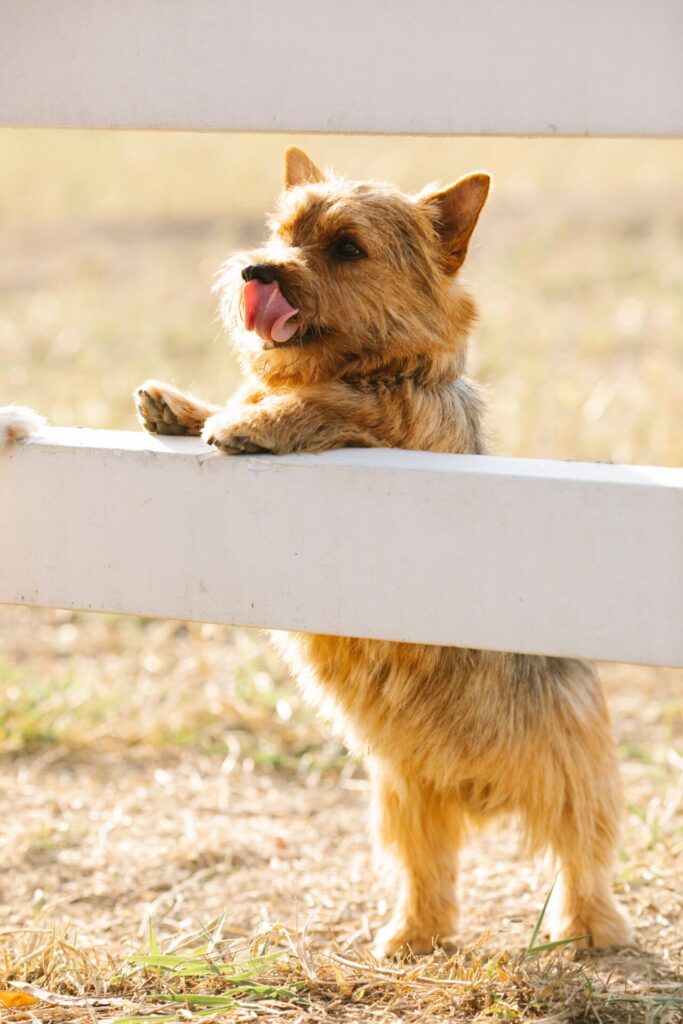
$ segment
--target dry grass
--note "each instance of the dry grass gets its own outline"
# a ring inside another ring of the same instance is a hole
[[[151,951],[117,962],[81,952],[66,938],[53,933],[34,956],[42,959],[48,973],[69,970],[78,991],[67,996],[30,982],[16,982],[14,989],[27,1004],[10,1015],[16,1021],[35,1019],[36,1005],[45,1022],[106,1020],[122,1024],[144,1021],[279,1019],[285,1022],[318,1021],[457,1021],[516,1020],[625,1022],[646,1019],[670,1022],[679,1019],[678,982],[656,963],[640,964],[639,981],[646,975],[650,992],[646,1001],[629,977],[627,961],[622,957],[619,976],[613,963],[586,959],[574,963],[559,955],[547,956],[487,951],[485,940],[454,953],[381,965],[361,951],[317,952],[304,932],[293,933],[284,928],[265,929],[251,940],[222,940],[220,919],[213,927],[182,938],[167,951],[160,950],[152,933]]]
[[[672,1023],[683,1020],[683,673],[605,665],[603,673],[623,756],[628,812],[615,885],[637,924],[638,949],[574,962],[554,952],[524,957],[550,880],[540,867],[519,859],[512,827],[500,827],[473,841],[464,858],[462,948],[412,964],[376,965],[363,952],[392,895],[372,871],[365,834],[366,791],[361,769],[316,722],[258,636],[221,627],[5,608],[0,618],[0,990],[20,981],[44,989],[39,1001],[2,1011],[7,1021],[107,1021],[132,1015],[177,1020],[207,1012],[208,1019],[310,1021],[521,1020]],[[490,384],[497,448],[510,454],[682,464],[680,402],[683,391],[683,145],[678,143],[480,140],[317,140],[306,142],[315,156],[351,174],[388,176],[411,188],[483,165],[493,171],[497,185],[468,268],[483,311],[473,351],[477,375]],[[282,139],[213,136],[0,132],[0,400],[31,403],[59,423],[134,427],[129,393],[146,375],[162,376],[219,400],[234,385],[235,373],[214,319],[211,276],[228,248],[257,238],[277,184]],[[156,965],[143,957],[171,957]]]

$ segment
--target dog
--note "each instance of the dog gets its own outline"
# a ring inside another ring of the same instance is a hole
[[[148,380],[135,393],[139,421],[150,433],[198,435],[225,454],[315,452],[349,446],[402,448],[455,453],[487,454],[483,395],[466,373],[467,337],[476,317],[476,306],[458,278],[490,186],[488,174],[473,173],[444,188],[429,186],[413,197],[385,183],[346,180],[320,170],[304,152],[292,146],[285,153],[285,186],[264,247],[236,254],[224,264],[219,277],[220,308],[244,373],[244,383],[223,409],[157,380]],[[553,938],[596,947],[629,945],[632,928],[612,896],[611,874],[623,805],[615,744],[601,687],[590,664],[570,659],[297,633],[277,641],[306,695],[332,708],[349,747],[363,757],[372,785],[372,824],[376,848],[397,871],[397,899],[390,922],[377,935],[374,954],[423,953],[455,935],[458,922],[456,883],[458,851],[471,831],[501,816],[517,816],[528,852],[550,852],[560,870],[554,890]]]

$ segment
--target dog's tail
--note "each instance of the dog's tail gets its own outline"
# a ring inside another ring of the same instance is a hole
[[[26,407],[10,405],[8,406],[0,406],[0,453],[16,441],[22,440],[41,430],[46,424],[45,418]]]

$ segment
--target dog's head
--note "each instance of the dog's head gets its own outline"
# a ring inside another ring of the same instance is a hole
[[[455,281],[489,188],[488,174],[472,174],[443,189],[428,188],[416,196],[409,196],[390,185],[374,182],[351,182],[323,173],[303,151],[291,146],[285,153],[285,187],[266,242],[261,248],[237,254],[225,263],[217,286],[221,293],[221,310],[245,366],[271,380],[318,381],[370,365],[399,364],[406,359],[456,350],[461,347],[475,313],[472,302]]]

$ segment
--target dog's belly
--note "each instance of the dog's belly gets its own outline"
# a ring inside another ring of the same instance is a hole
[[[601,691],[591,667],[578,661],[422,645],[295,633],[274,635],[305,693],[337,721],[349,746],[363,756],[379,762],[394,774],[421,779],[454,792],[477,818],[512,811],[529,801],[529,787],[562,767],[558,761],[565,756],[563,738],[578,731],[603,733],[606,713]]]

